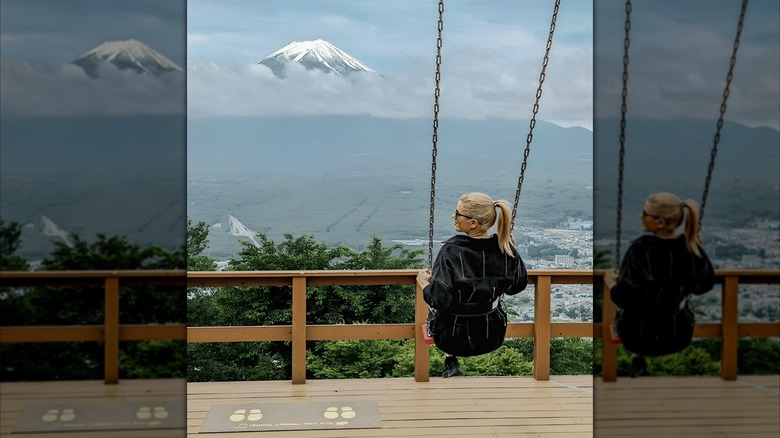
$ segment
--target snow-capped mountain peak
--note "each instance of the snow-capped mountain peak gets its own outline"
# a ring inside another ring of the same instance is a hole
[[[294,41],[269,55],[257,63],[268,66],[277,76],[284,77],[286,63],[298,63],[309,69],[316,69],[334,73],[338,75],[345,75],[355,72],[373,72],[375,71],[325,40],[319,39],[306,41]]]
[[[158,52],[139,41],[131,39],[120,41],[108,41],[88,51],[76,59],[73,63],[82,67],[91,76],[97,76],[98,65],[102,62],[110,62],[120,69],[130,69],[142,73],[147,73],[153,75],[159,75],[166,72],[173,71],[183,72],[183,69]]]

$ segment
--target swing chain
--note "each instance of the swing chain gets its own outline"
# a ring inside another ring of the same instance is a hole
[[[533,130],[536,124],[536,118],[539,108],[539,102],[542,95],[542,86],[545,79],[546,70],[549,60],[549,55],[551,48],[556,24],[557,16],[560,4],[560,0],[556,0],[552,16],[551,23],[541,70],[539,77],[539,82],[533,107],[533,114],[530,123],[530,128],[526,140],[526,145],[523,156],[520,173],[513,206],[509,230],[510,234],[514,228],[515,220],[519,202],[520,195],[531,144],[533,137]]]
[[[730,60],[726,83],[722,96],[723,98],[719,111],[719,118],[717,122],[716,131],[713,142],[713,147],[711,151],[702,199],[699,211],[699,227],[701,227],[703,216],[708,194],[717,153],[717,147],[720,140],[720,132],[724,122],[724,117],[727,107],[726,103],[730,92],[730,87],[733,77],[733,70],[736,63],[737,53],[740,42],[740,38],[743,28],[748,0],[743,0],[739,17],[735,39],[733,45],[733,49]]]
[[[435,198],[437,145],[438,137],[437,133],[438,127],[439,101],[440,94],[441,68],[441,51],[443,43],[442,38],[444,4],[444,0],[439,0],[438,11],[439,13],[438,26],[436,64],[434,102],[434,112],[432,142],[432,154],[431,177],[429,224],[428,263],[428,268],[432,270],[433,256],[434,220]]]
[[[623,64],[621,102],[621,113],[619,143],[618,187],[617,206],[616,240],[615,255],[615,266],[618,267],[620,262],[621,231],[623,195],[623,185],[625,146],[625,136],[627,105],[628,87],[628,80],[629,76],[628,72],[631,22],[630,18],[630,14],[632,10],[631,0],[626,0],[625,12],[626,10]]]

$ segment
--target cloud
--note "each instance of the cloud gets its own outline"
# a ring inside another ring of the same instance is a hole
[[[0,110],[4,116],[65,116],[88,115],[164,115],[183,114],[185,110],[184,99],[185,88],[184,75],[179,73],[169,73],[156,77],[127,70],[119,70],[109,63],[103,66],[97,79],[90,78],[80,67],[70,64],[55,66],[15,61],[0,60],[0,91],[2,95]]]
[[[187,35],[187,42],[188,44],[195,43],[199,43],[207,41],[210,39],[209,35],[205,34],[189,33]]]
[[[680,53],[676,50],[655,48],[631,57],[629,68],[628,103],[628,117],[661,119],[684,118],[696,118],[718,120],[728,68],[728,53],[724,53],[722,57],[705,62]],[[777,75],[777,60],[780,55],[777,50],[767,49],[762,50],[746,48],[738,57],[730,87],[725,118],[751,126],[767,126],[780,130],[780,82]],[[598,95],[596,106],[598,117],[619,115],[621,88],[622,59],[614,55],[599,59],[600,74],[596,74]]]
[[[5,34],[0,34],[0,43],[5,43],[18,42],[22,40],[22,36],[15,34],[11,34],[3,33]]]
[[[416,118],[433,116],[434,76],[429,60],[413,60],[408,74],[394,76],[358,73],[344,77],[305,68],[297,64],[292,64],[285,79],[277,78],[265,65],[241,65],[189,60],[188,65],[188,116],[332,115],[369,115],[382,118]],[[540,60],[535,57],[510,61],[503,57],[466,51],[449,55],[442,70],[440,106],[442,117],[465,119],[506,118],[530,119],[538,82]],[[551,62],[545,82],[539,118],[566,126],[582,126],[590,129],[592,117],[592,63],[589,52],[575,52]]]

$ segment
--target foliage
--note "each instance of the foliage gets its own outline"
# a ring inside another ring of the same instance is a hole
[[[228,270],[266,270],[399,269],[420,268],[419,251],[409,251],[401,245],[385,247],[377,236],[364,251],[357,252],[343,246],[331,247],[325,242],[319,242],[309,235],[297,237],[286,233],[283,241],[277,244],[261,233],[257,235],[260,247],[245,243],[238,255],[228,263]],[[308,286],[307,291],[307,324],[388,323],[412,322],[414,313],[414,290],[412,286]],[[268,287],[222,287],[210,289],[191,289],[188,294],[188,324],[192,326],[291,325],[292,295],[290,286]],[[262,375],[266,378],[291,378],[291,355],[288,343],[266,342],[262,343],[220,344],[189,344],[188,351],[190,364],[188,378],[192,381],[231,380],[242,380]],[[322,343],[311,343],[309,357],[333,357],[343,353],[335,347]],[[317,372],[338,374],[332,370],[320,370],[315,362],[313,366]],[[373,361],[377,358],[365,357],[364,361]],[[271,362],[260,357],[272,357]]]
[[[592,341],[578,338],[552,338],[550,348],[550,373],[553,375],[591,375],[593,372],[593,365],[591,360],[593,352],[593,345]]]
[[[671,355],[647,358],[648,368],[652,376],[718,375],[720,371],[721,339],[694,339],[689,347],[680,352]],[[780,341],[773,339],[738,339],[738,375],[745,375],[756,374],[763,375],[776,374],[780,373]],[[631,362],[632,354],[620,345],[617,350],[617,371],[619,376],[627,376],[631,369]],[[594,351],[594,375],[601,375],[602,366],[601,357],[601,340],[596,340]]]
[[[101,286],[86,286],[15,288],[2,291],[0,295],[0,310],[3,325],[77,325],[104,324],[104,292]],[[103,345],[92,342],[42,344],[0,344],[0,377],[4,380],[17,380],[102,379]],[[184,252],[170,252],[158,246],[144,247],[121,236],[108,237],[100,233],[92,244],[72,233],[73,248],[55,240],[55,248],[41,263],[42,270],[122,270],[145,269],[180,269],[184,267]],[[135,286],[120,288],[120,323],[125,324],[146,324],[183,323],[186,317],[183,292],[180,287]],[[120,377],[183,377],[186,368],[185,343],[181,341],[158,340],[124,343],[120,352]],[[5,233],[5,227],[2,234],[17,239],[11,242],[4,242],[4,248],[18,248],[19,233]]]
[[[18,248],[21,242],[21,225],[16,222],[12,222],[6,226],[2,218],[0,218],[0,271],[25,271],[29,269],[29,265],[26,260],[18,256],[13,255]]]
[[[397,357],[406,349],[413,348],[413,343],[388,340],[365,341],[361,340],[341,340],[335,341],[322,342],[318,349],[320,354],[307,354],[307,369],[314,379],[365,378],[377,378],[393,375]]]
[[[216,264],[214,260],[202,255],[202,253],[208,245],[208,225],[202,221],[193,226],[191,219],[188,218],[187,223],[186,254],[187,271],[208,271],[216,269]]]
[[[313,378],[333,379],[338,378],[394,377],[410,377],[414,375],[414,342],[410,340],[399,341],[389,340],[364,341],[359,340],[320,342],[321,346],[307,356],[307,368]],[[533,339],[520,338],[518,339],[507,339],[504,345],[492,353],[471,357],[460,357],[459,361],[467,376],[525,376],[533,374]],[[592,371],[591,359],[592,353],[592,343],[586,339],[551,339],[551,375],[590,375]],[[430,347],[430,372],[432,376],[439,376],[444,367],[444,353],[436,347]]]

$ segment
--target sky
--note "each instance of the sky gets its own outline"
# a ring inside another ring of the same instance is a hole
[[[4,60],[15,59],[31,62],[58,65],[70,63],[84,53],[106,41],[136,39],[151,47],[180,66],[184,66],[186,49],[185,28],[186,0],[180,0],[66,0],[1,0],[0,5],[0,54]]]
[[[391,2],[299,0],[280,2],[190,0],[187,4],[188,112],[189,116],[360,114],[393,118],[432,117],[438,10],[436,1],[400,0]],[[445,4],[442,57],[441,117],[476,119],[495,117],[530,119],[550,25],[554,2],[505,0],[486,2],[448,0]],[[564,2],[560,9],[538,118],[565,126],[592,127],[592,14],[590,2]],[[255,63],[294,40],[324,39],[378,72],[382,76],[344,79],[316,72],[301,71],[283,81]]]
[[[186,41],[185,34],[185,0],[108,0],[104,1],[86,0],[53,1],[48,0],[3,0],[0,4],[0,59],[3,74],[0,78],[0,113],[3,117],[16,116],[164,115],[184,114],[185,76],[172,74],[159,78],[126,70],[107,68],[98,81],[88,77],[83,70],[71,63],[86,52],[107,41],[134,39],[142,42],[180,66],[185,66]]]
[[[690,0],[682,2],[671,0],[632,3],[629,59],[628,116],[661,119],[688,117],[717,120],[735,37],[741,2],[734,0]],[[726,120],[733,120],[754,127],[762,126],[780,129],[780,2],[755,0],[748,5],[727,105]],[[619,117],[620,103],[625,13],[624,0],[595,0],[595,7],[595,117]]]

